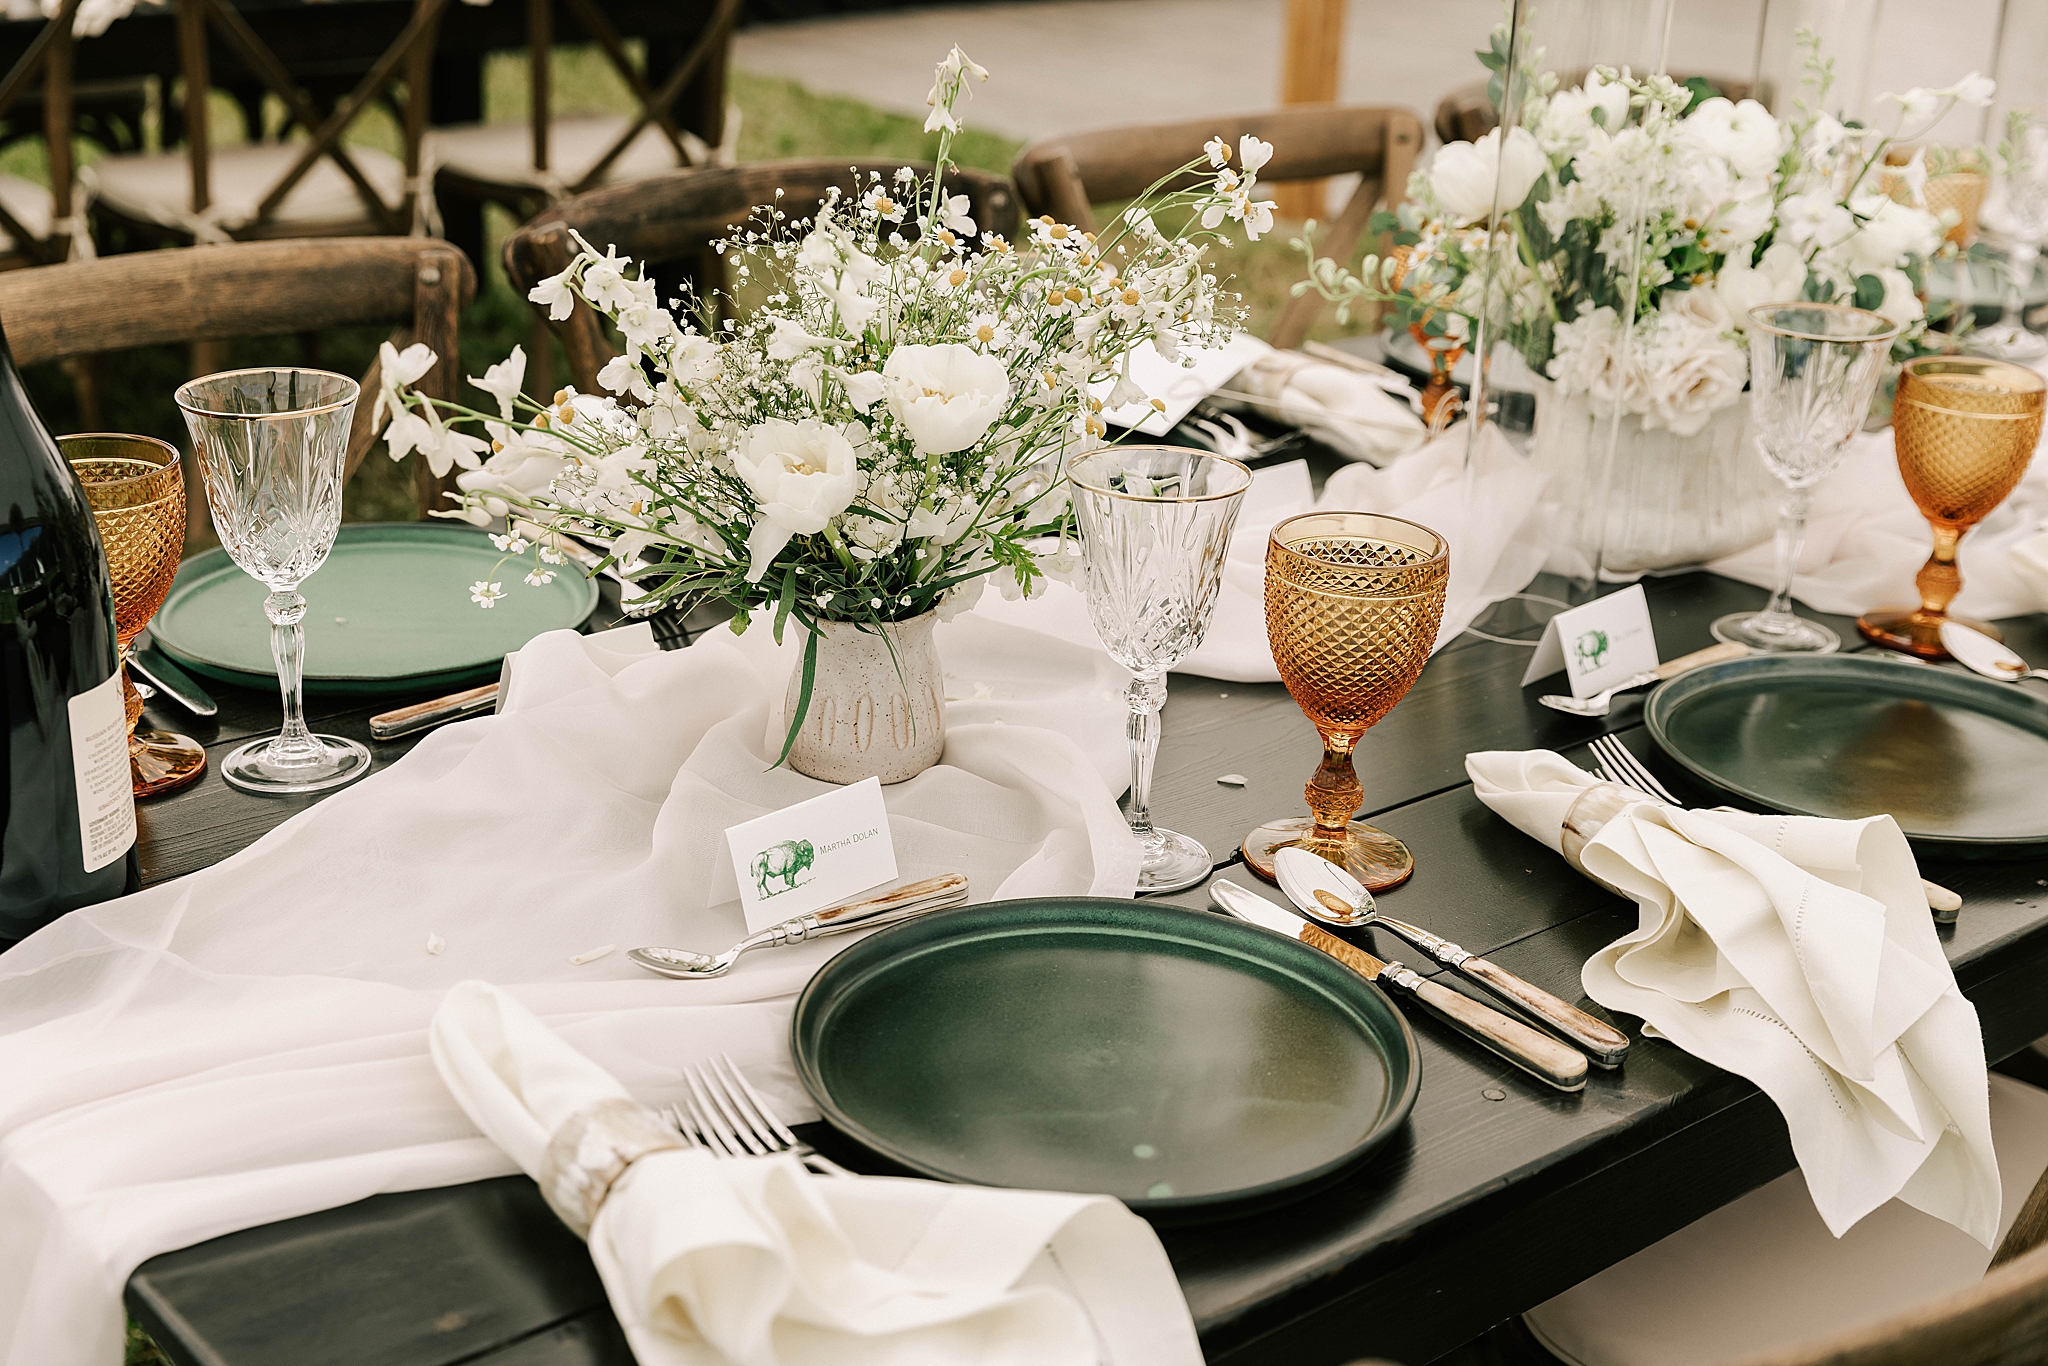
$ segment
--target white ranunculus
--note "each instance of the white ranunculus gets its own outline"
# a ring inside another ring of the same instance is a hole
[[[1648,319],[1638,329],[1638,351],[1634,363],[1642,371],[1648,404],[1642,419],[1645,430],[1664,426],[1680,437],[1698,433],[1716,412],[1736,402],[1748,379],[1747,356],[1740,344],[1724,335],[1721,330],[1701,324],[1680,311],[1664,311]]]
[[[1738,103],[1716,96],[1703,102],[1679,124],[1681,146],[1722,160],[1737,177],[1745,180],[1769,176],[1777,166],[1784,151],[1785,134],[1777,120],[1758,101],[1746,99]]]
[[[1896,266],[1907,255],[1929,255],[1938,247],[1941,235],[1939,220],[1924,210],[1910,207],[1876,194],[1857,198],[1851,206],[1863,219],[1860,229],[1835,246],[1834,258],[1853,275],[1871,274]]]
[[[857,452],[843,431],[810,418],[794,422],[774,417],[746,430],[729,456],[734,469],[759,503],[761,515],[749,534],[750,566],[746,580],[759,583],[771,562],[793,535],[817,534],[852,503],[858,483]]]
[[[1631,93],[1621,81],[1607,81],[1596,72],[1590,73],[1582,87],[1557,92],[1548,102],[1542,122],[1544,141],[1560,150],[1574,146],[1585,137],[1588,129],[1597,126],[1609,132],[1617,131],[1627,122]]]
[[[967,449],[979,441],[1005,409],[1011,392],[1005,364],[960,343],[898,346],[889,356],[883,368],[888,408],[907,430],[921,455],[945,454]]]
[[[1874,311],[1896,324],[1907,326],[1925,317],[1924,305],[1915,292],[1911,279],[1901,270],[1894,268],[1884,268],[1873,272],[1884,285],[1884,296]]]
[[[1530,132],[1518,127],[1510,130],[1503,153],[1500,129],[1496,129],[1475,142],[1453,142],[1440,148],[1428,171],[1430,189],[1439,203],[1461,225],[1484,219],[1492,213],[1497,185],[1502,210],[1518,209],[1548,169],[1548,159]]]
[[[1773,243],[1753,266],[1744,261],[1732,259],[1722,267],[1715,281],[1714,291],[1736,327],[1746,330],[1750,322],[1749,310],[1766,304],[1797,302],[1803,297],[1807,268],[1801,253],[1786,242]]]
[[[1787,241],[1804,251],[1817,247],[1827,250],[1844,241],[1856,231],[1856,222],[1850,212],[1825,191],[1812,191],[1787,197],[1779,206],[1779,240]]]

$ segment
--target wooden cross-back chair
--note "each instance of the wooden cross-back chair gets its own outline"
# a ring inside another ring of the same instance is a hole
[[[903,163],[816,159],[682,170],[630,184],[599,190],[565,201],[520,228],[504,242],[503,259],[509,278],[523,296],[536,282],[567,269],[578,249],[571,237],[572,229],[601,250],[610,246],[643,263],[687,263],[700,287],[720,287],[722,262],[709,246],[748,219],[757,206],[777,205],[795,222],[806,219],[829,190],[866,186],[871,171],[887,180]],[[570,318],[553,326],[563,343],[574,384],[584,392],[599,392],[596,374],[615,354],[597,314],[580,300]],[[985,172],[959,169],[948,178],[947,193],[967,195],[979,229],[1013,236],[1018,205],[1008,179]],[[679,282],[662,278],[665,299]],[[920,175],[930,175],[930,166],[913,166]]]
[[[394,345],[424,342],[442,358],[416,386],[431,397],[454,398],[459,380],[459,313],[474,297],[475,275],[465,256],[449,243],[431,238],[332,238],[218,245],[134,253],[0,274],[0,315],[17,364],[60,362],[138,346],[206,343],[375,323],[395,323]],[[353,418],[346,470],[351,477],[377,440],[370,418],[380,374],[373,362]],[[448,506],[441,494],[453,486],[453,474],[437,481],[422,460],[414,460],[418,513]]]
[[[1489,95],[1487,81],[1478,81],[1458,88],[1443,97],[1436,109],[1433,120],[1433,130],[1441,142],[1476,141],[1498,126],[1499,114]],[[1718,94],[1735,101],[1750,97],[1753,85],[1750,81],[1707,75],[1706,80]],[[1582,83],[1587,73],[1580,71],[1564,84],[1575,86]],[[1681,76],[1676,78],[1682,83],[1690,78]]]
[[[1357,172],[1360,184],[1318,242],[1319,253],[1345,261],[1357,246],[1376,208],[1401,204],[1422,142],[1422,126],[1416,114],[1399,107],[1326,104],[1291,106],[1263,113],[1096,130],[1042,139],[1023,150],[1014,162],[1013,175],[1027,214],[1046,215],[1090,231],[1095,225],[1091,204],[1130,199],[1171,171],[1199,155],[1207,139],[1218,135],[1231,147],[1234,166],[1240,136],[1249,133],[1275,146],[1271,160],[1258,172],[1261,182],[1308,180]],[[1283,349],[1300,346],[1324,301],[1308,292],[1288,300],[1266,340]]]
[[[618,31],[594,0],[562,0],[571,19],[593,39],[625,82],[638,108],[633,115],[554,115],[550,54],[556,38],[555,0],[526,0],[530,110],[525,122],[437,128],[428,136],[438,198],[447,209],[490,203],[502,205],[523,221],[553,202],[603,186],[719,160],[725,127],[724,82],[731,37],[741,13],[741,0],[708,0],[704,25],[689,48],[654,87],[650,75],[633,66]],[[481,252],[480,219],[450,238]]]
[[[330,109],[322,110],[229,0],[178,0],[176,19],[179,69],[183,82],[183,152],[109,157],[91,167],[98,216],[117,222],[144,241],[215,241],[318,236],[406,235],[422,226],[421,156],[429,108],[429,76],[438,26],[452,0],[416,0],[410,19],[354,87]],[[211,146],[209,32],[283,104],[288,122],[308,132],[305,142],[257,143],[221,149]],[[403,157],[341,141],[361,114],[403,81]]]
[[[71,136],[73,124],[73,24],[81,0],[64,0],[55,15],[44,24],[0,82],[0,116],[4,116],[40,77],[50,184],[47,188],[11,175],[0,176],[0,270],[62,261],[70,254],[75,240],[90,243],[82,224],[74,215],[75,173]]]

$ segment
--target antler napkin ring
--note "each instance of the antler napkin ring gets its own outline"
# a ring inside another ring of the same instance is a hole
[[[600,1100],[575,1112],[553,1133],[543,1157],[538,1182],[545,1201],[571,1229],[586,1240],[596,1213],[612,1187],[632,1163],[653,1152],[686,1147],[681,1137],[652,1111],[626,1098]]]

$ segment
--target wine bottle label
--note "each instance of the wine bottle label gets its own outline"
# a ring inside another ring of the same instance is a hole
[[[119,670],[102,684],[69,698],[68,707],[84,871],[90,873],[121,858],[136,841],[137,828],[127,741],[126,709]]]

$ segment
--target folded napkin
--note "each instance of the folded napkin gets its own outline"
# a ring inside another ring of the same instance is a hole
[[[747,933],[722,829],[829,789],[773,762],[795,633],[779,648],[759,625],[741,637],[715,630],[685,650],[656,652],[645,626],[601,634],[547,633],[520,650],[505,712],[440,728],[394,764],[300,812],[235,857],[152,890],[71,913],[0,956],[0,1362],[10,1366],[104,1366],[121,1358],[123,1282],[140,1261],[214,1236],[394,1191],[481,1179],[515,1169],[450,1100],[427,1055],[427,1025],[451,985],[478,977],[506,986],[638,1095],[676,1099],[675,1040],[734,1056],[791,1121],[812,1117],[786,1051],[792,994],[855,934],[751,954],[724,979],[678,984],[635,969],[624,950],[649,943],[718,952]],[[903,878],[966,872],[973,898],[1131,894],[1140,855],[1113,799],[1126,777],[1121,671],[1097,648],[999,625],[970,612],[936,631],[948,677],[947,748],[939,766],[884,791]]]
[[[1318,508],[1381,512],[1418,522],[1445,535],[1451,542],[1451,579],[1436,649],[1451,641],[1489,605],[1526,587],[1546,559],[1546,511],[1540,499],[1548,477],[1532,469],[1492,424],[1483,428],[1468,466],[1468,428],[1461,424],[1383,468],[1349,465],[1331,476],[1320,499],[1315,498],[1306,464],[1298,461],[1257,470],[1230,544],[1215,612],[1203,644],[1173,671],[1235,682],[1278,682],[1266,634],[1264,600],[1265,554],[1272,527],[1285,518]],[[1030,600],[1006,602],[984,597],[976,611],[988,618],[1073,641],[1098,642],[1080,591],[1055,581]]]
[[[1255,359],[1231,382],[1242,403],[1272,418],[1301,429],[1349,459],[1380,466],[1424,445],[1428,432],[1414,404],[1414,389],[1398,377],[1379,378],[1370,373],[1294,351],[1281,351],[1260,343]]]
[[[469,981],[452,988],[431,1021],[433,1063],[465,1113],[582,1224],[581,1194],[595,1207],[586,1231],[594,1262],[640,1366],[916,1366],[1185,1366],[1202,1360],[1190,1317],[1168,1261],[1150,1226],[1110,1197],[1002,1190],[890,1178],[819,1179],[790,1156],[731,1159],[681,1147],[608,1073],[559,1038],[523,1005],[485,982]]]
[[[1578,853],[1583,871],[1638,902],[1640,927],[1588,959],[1581,978],[1587,994],[1606,1007],[1643,1017],[1649,1032],[1756,1084],[1781,1108],[1814,1205],[1836,1237],[1895,1196],[1991,1245],[1998,1229],[2001,1195],[1989,1124],[1987,1072],[1977,1014],[1958,989],[1937,940],[1912,852],[1890,815],[1855,821],[1683,809],[1644,801],[1612,817]],[[1481,801],[1551,850],[1563,852],[1562,827],[1576,799],[1600,781],[1548,750],[1469,754],[1466,768]]]

